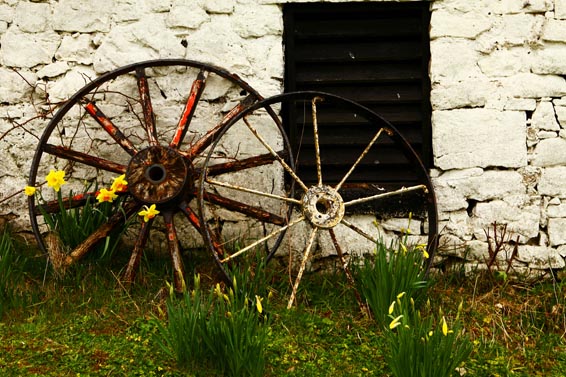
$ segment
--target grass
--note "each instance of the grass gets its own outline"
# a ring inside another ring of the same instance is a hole
[[[44,282],[45,259],[23,244],[15,242],[14,246],[20,257],[11,270],[21,278],[16,292],[23,292],[26,299],[6,309],[0,320],[0,375],[5,376],[160,376],[213,375],[206,365],[196,366],[189,372],[177,365],[175,360],[162,349],[156,339],[159,323],[163,323],[168,295],[164,279],[169,277],[168,260],[157,258],[144,265],[143,278],[131,291],[124,290],[116,277],[123,264],[108,267],[83,263],[69,270],[62,281],[49,274]],[[460,301],[464,303],[460,319],[473,344],[472,356],[460,367],[470,376],[563,376],[566,369],[566,315],[565,310],[566,284],[551,278],[535,283],[514,282],[510,279],[503,283],[495,283],[481,275],[465,278],[450,273],[436,276],[428,292],[431,308],[442,308],[447,317],[456,312]],[[269,280],[274,293],[269,302],[270,330],[265,347],[266,376],[389,376],[391,372],[386,362],[386,340],[380,326],[360,313],[353,294],[342,274],[338,272],[304,276],[296,307],[286,311],[286,291],[277,280],[285,280],[284,273]],[[215,282],[203,276],[203,286],[213,287]]]

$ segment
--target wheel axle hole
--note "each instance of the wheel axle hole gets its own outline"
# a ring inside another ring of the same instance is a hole
[[[324,214],[328,214],[332,205],[332,202],[327,200],[326,198],[320,198],[316,203],[316,208],[319,213]]]
[[[166,171],[163,165],[159,164],[153,164],[146,169],[146,178],[150,181],[155,184],[162,182],[166,177]]]

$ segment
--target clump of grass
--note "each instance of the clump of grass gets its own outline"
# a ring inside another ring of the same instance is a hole
[[[448,377],[454,375],[457,369],[470,355],[473,349],[472,343],[464,332],[460,320],[461,304],[458,308],[457,316],[450,327],[441,309],[437,317],[430,314],[423,317],[419,310],[415,308],[413,300],[402,293],[392,302],[388,311],[388,315],[391,321],[385,334],[389,352],[386,357],[387,362],[392,372],[395,377],[410,377],[414,376],[431,377]]]
[[[266,362],[265,350],[269,333],[269,320],[264,314],[264,303],[262,298],[256,295],[252,300],[239,289],[235,279],[232,288],[227,289],[227,294],[218,284],[206,294],[200,289],[200,278],[196,275],[193,289],[184,293],[180,302],[173,297],[167,302],[168,325],[159,324],[157,342],[165,352],[176,359],[178,365],[182,368],[227,376],[263,376]]]
[[[383,327],[389,322],[387,312],[390,304],[395,301],[397,295],[403,292],[419,305],[426,296],[429,285],[424,264],[426,255],[422,246],[406,246],[402,239],[396,243],[392,243],[388,248],[383,242],[379,242],[373,255],[369,256],[360,263],[354,264],[354,272],[359,290],[366,300],[376,321]]]
[[[12,236],[9,230],[5,229],[0,236],[0,319],[6,310],[18,304],[22,299],[22,295],[18,290],[23,278],[23,266],[25,262],[20,255],[16,255]]]

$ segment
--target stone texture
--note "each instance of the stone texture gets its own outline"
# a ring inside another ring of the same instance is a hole
[[[559,20],[550,18],[546,18],[543,30],[542,37],[543,40],[555,42],[562,42],[566,41],[566,20]]]
[[[548,221],[548,233],[551,246],[555,246],[562,245],[566,244],[566,218],[550,218]]]
[[[562,44],[550,44],[544,46],[544,49],[535,49],[531,55],[531,71],[538,74],[561,75],[566,75],[566,45]]]
[[[2,53],[1,58],[1,62],[4,66],[15,67],[30,68],[40,64],[47,64],[51,63],[61,39],[60,35],[54,32],[36,33],[32,34],[28,33],[23,33],[11,27],[2,36],[0,40],[1,49]]]
[[[441,37],[460,37],[472,39],[476,37],[483,32],[490,29],[492,24],[492,20],[482,12],[463,12],[450,10],[446,9],[447,10],[438,10],[432,14],[430,24],[430,38],[433,39]]]
[[[45,31],[50,21],[51,15],[51,8],[49,4],[43,3],[19,2],[15,10],[14,23],[21,31],[32,33],[42,32]]]
[[[261,5],[251,4],[251,6],[245,6],[239,5],[236,9],[234,15],[234,26],[238,33],[243,38],[247,38],[258,37],[266,35],[282,35],[282,11],[278,6],[272,5]]]
[[[210,13],[228,14],[234,12],[234,2],[230,1],[220,0],[206,0],[203,4],[203,9]]]
[[[199,5],[194,2],[181,2],[177,1],[173,6],[169,12],[166,21],[167,27],[180,28],[196,29],[201,25],[209,20],[208,14]]]
[[[92,2],[88,0],[60,0],[54,8],[53,13],[53,29],[57,31],[78,32],[106,32],[110,30],[110,15],[113,8],[113,0],[97,0],[96,5]]]
[[[541,101],[538,105],[535,111],[532,116],[531,122],[531,126],[541,130],[557,131],[560,130],[560,126],[557,121],[556,116],[552,102],[548,101]]]
[[[555,6],[555,17],[559,19],[566,19],[566,0],[554,0]]]
[[[64,36],[55,54],[56,59],[88,65],[92,64],[92,59],[95,52],[92,42],[91,36],[87,34],[77,34],[79,35]]]
[[[533,98],[556,97],[560,97],[566,95],[566,81],[563,77],[551,75],[540,75],[529,73],[521,73],[510,77],[502,78],[500,81],[502,89],[506,92],[509,97],[522,98]]]
[[[501,49],[493,51],[486,56],[479,59],[478,64],[483,74],[490,77],[496,77],[511,76],[523,72],[529,72],[528,60],[529,50],[522,47],[510,47],[512,48]]]
[[[566,203],[561,203],[559,199],[557,204],[551,205],[549,204],[547,208],[547,214],[549,218],[566,218]]]
[[[479,53],[475,50],[474,42],[465,39],[455,38],[442,38],[431,42],[431,80],[433,84],[437,83],[446,84],[476,79],[483,76],[477,64]]]
[[[507,233],[515,240],[519,235],[519,242],[523,243],[530,239],[537,237],[539,233],[540,211],[537,205],[530,205],[520,206],[501,200],[493,200],[495,201],[477,203],[473,213],[472,221],[475,237],[480,240],[486,240],[485,231],[495,222],[501,225],[507,224]]]
[[[564,268],[566,264],[564,260],[556,250],[552,248],[544,246],[531,246],[525,245],[523,246],[519,246],[518,251],[517,260],[528,263],[529,268],[540,269],[549,269],[547,268],[559,269]]]
[[[556,196],[562,197],[566,197],[566,167],[562,166],[555,167],[551,167],[543,169],[540,180],[538,186],[538,190],[540,195]]]
[[[524,113],[511,111],[500,111],[481,109],[461,109],[449,111],[435,111],[432,116],[433,132],[433,145],[435,165],[444,170],[474,167],[520,167],[526,164],[526,146],[525,142],[526,134],[526,121]]]
[[[438,84],[433,86],[430,96],[433,109],[437,110],[452,109],[470,107],[481,107],[485,106],[488,97],[496,90],[495,86],[491,81],[479,79],[474,81],[465,81],[450,83],[443,85]]]
[[[16,103],[28,100],[33,91],[33,85],[38,77],[32,72],[28,70],[19,70],[17,73],[12,70],[0,67],[0,102],[11,103]]]
[[[62,61],[51,64],[47,65],[37,71],[37,76],[40,78],[52,78],[63,74],[67,72],[70,68],[67,62]]]
[[[535,148],[534,153],[534,157],[532,160],[532,165],[543,167],[562,165],[566,165],[566,140],[562,138],[554,137],[553,138],[545,139],[540,141]]]

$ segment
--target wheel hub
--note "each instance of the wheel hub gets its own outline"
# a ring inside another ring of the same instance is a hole
[[[332,228],[339,224],[343,217],[345,212],[344,202],[339,193],[329,186],[323,185],[321,186],[314,186],[308,189],[302,199],[302,208],[304,216],[316,227],[325,228]]]
[[[150,203],[161,204],[175,201],[179,199],[187,186],[190,168],[183,157],[177,152],[169,147],[157,146],[151,146],[141,151],[134,156],[129,163],[126,175],[129,190],[135,199],[145,203]]]

